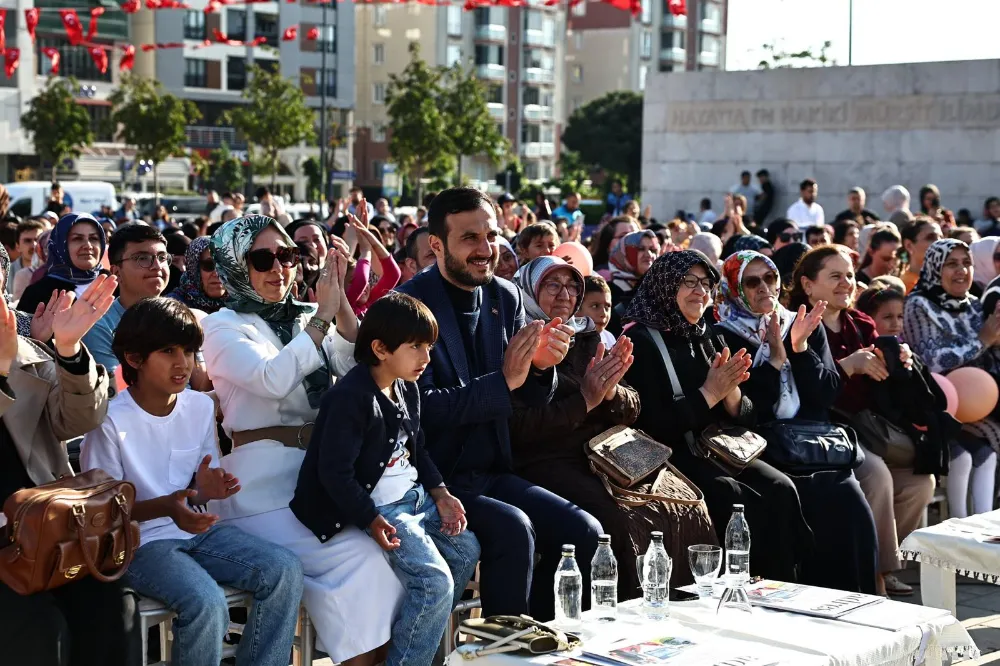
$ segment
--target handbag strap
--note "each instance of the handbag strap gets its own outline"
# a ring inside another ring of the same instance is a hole
[[[122,513],[122,527],[124,534],[124,556],[117,569],[106,575],[99,570],[84,542],[83,528],[85,524],[85,506],[81,504],[74,506],[74,515],[77,525],[77,535],[84,562],[91,576],[97,580],[106,583],[115,581],[122,577],[130,564],[135,547],[133,539],[128,501],[124,494],[119,492],[114,498]],[[79,513],[75,512],[76,507],[81,508]]]
[[[667,471],[671,471],[694,491],[697,499],[677,498],[657,493],[644,493],[623,488],[612,482],[608,476],[603,472],[591,461],[590,465],[591,469],[599,478],[607,491],[615,501],[626,506],[644,506],[655,501],[690,506],[695,506],[704,501],[704,496],[701,490],[686,477],[674,466],[668,462],[660,470],[652,485],[653,489],[657,487]]]
[[[666,367],[672,390],[673,396],[673,401],[676,403],[686,399],[668,350],[659,331],[648,326],[646,326],[647,331],[654,342],[661,356]],[[690,430],[684,433],[685,442],[691,447],[694,443],[694,437]]]

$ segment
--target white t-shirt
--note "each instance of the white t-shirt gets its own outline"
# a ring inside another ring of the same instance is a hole
[[[410,453],[406,446],[408,435],[404,429],[400,428],[390,460],[384,472],[371,494],[371,498],[375,505],[380,507],[397,502],[404,497],[406,493],[414,487],[418,478],[418,472],[409,459]]]
[[[814,201],[814,203],[807,205],[801,198],[789,207],[785,216],[798,224],[800,229],[802,229],[813,226],[825,225],[824,211],[822,207]]]
[[[606,352],[613,348],[616,343],[616,339],[612,333],[605,329],[605,330],[600,331],[600,339],[605,345]]]
[[[81,446],[81,467],[84,471],[100,468],[116,479],[132,482],[136,489],[136,501],[146,501],[188,488],[204,455],[212,455],[211,467],[217,467],[220,456],[217,443],[214,401],[207,395],[187,389],[178,395],[174,408],[168,416],[160,417],[148,413],[135,402],[129,391],[120,392],[109,404],[107,415],[101,427],[86,436]],[[160,539],[188,539],[195,535],[181,530],[169,516],[140,522],[140,545]]]

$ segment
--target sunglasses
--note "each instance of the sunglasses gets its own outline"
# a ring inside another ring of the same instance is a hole
[[[743,287],[748,290],[752,291],[758,289],[762,283],[769,288],[774,288],[778,282],[778,275],[772,271],[760,276],[749,276],[743,279]]]
[[[216,264],[213,258],[207,258],[209,259],[200,260],[199,263],[200,270],[206,272],[214,272],[216,269]]]
[[[276,259],[281,266],[290,267],[296,264],[300,255],[300,251],[298,247],[279,247],[276,253],[266,249],[253,250],[247,254],[247,259],[250,265],[258,272],[265,272],[270,271],[273,267]]]
[[[803,238],[803,232],[782,232],[779,236],[782,242],[788,243],[793,242],[801,242]]]

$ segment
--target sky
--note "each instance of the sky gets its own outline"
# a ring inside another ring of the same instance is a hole
[[[1000,58],[1000,0],[853,0],[853,65],[864,65],[892,63]],[[829,53],[839,65],[848,65],[849,0],[729,0],[727,51],[727,70],[756,69],[765,52],[760,47],[766,43],[776,43],[778,50],[793,52],[811,48],[816,54],[825,41],[833,42]]]

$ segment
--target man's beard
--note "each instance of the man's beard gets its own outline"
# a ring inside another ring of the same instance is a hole
[[[467,263],[460,260],[449,252],[447,246],[444,247],[445,261],[445,269],[449,277],[455,282],[462,285],[470,287],[477,287],[487,284],[493,279],[493,275],[498,263],[499,255],[495,257],[491,256],[490,260],[487,266],[487,272],[485,276],[480,278],[474,276],[467,270]]]

